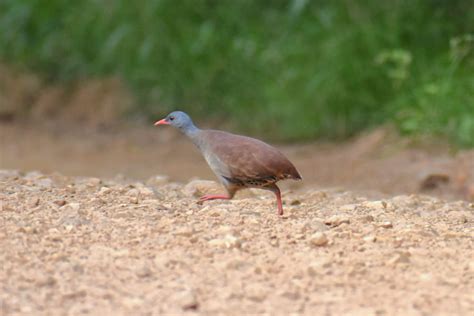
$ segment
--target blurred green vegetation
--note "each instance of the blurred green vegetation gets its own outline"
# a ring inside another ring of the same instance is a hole
[[[198,0],[117,0],[113,1],[89,0],[78,1],[58,0],[1,0],[0,5],[0,60],[41,73],[47,80],[64,82],[91,77],[118,76],[127,82],[139,98],[136,113],[157,117],[173,109],[189,111],[198,120],[220,120],[234,124],[243,131],[283,140],[300,140],[316,138],[341,139],[365,129],[391,121],[404,133],[443,136],[463,146],[474,146],[474,1],[456,0],[318,1]]]

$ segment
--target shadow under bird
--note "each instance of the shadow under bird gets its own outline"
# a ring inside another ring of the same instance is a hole
[[[298,180],[302,179],[294,165],[277,149],[257,139],[216,130],[205,130],[197,128],[191,119],[186,113],[179,111],[174,111],[161,120],[157,121],[154,125],[170,125],[176,128],[186,135],[199,149],[210,167],[227,191],[228,195],[205,195],[200,198],[199,202],[218,199],[232,199],[238,190],[246,188],[257,188],[272,191],[276,196],[279,216],[283,214],[283,210],[280,190],[276,184],[279,180],[290,179]]]

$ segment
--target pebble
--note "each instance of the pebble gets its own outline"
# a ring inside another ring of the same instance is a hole
[[[372,235],[368,235],[364,237],[363,236],[363,240],[367,242],[375,242],[376,240],[376,236]]]
[[[172,233],[176,236],[191,237],[195,232],[194,228],[190,227],[184,227]]]
[[[136,197],[140,194],[139,190],[135,188],[131,188],[133,189],[128,190],[126,194],[127,196]]]
[[[40,201],[41,200],[37,197],[33,197],[29,199],[28,205],[31,207],[35,207],[39,205]]]
[[[105,195],[109,194],[112,190],[110,188],[106,187],[101,187],[98,193],[98,195],[102,196]]]
[[[155,195],[154,191],[151,189],[146,187],[142,187],[137,190],[139,190],[139,194],[144,197],[150,197]]]
[[[317,232],[310,236],[309,243],[313,246],[317,246],[315,247],[323,246],[327,245],[329,241],[327,237],[324,233],[320,232]]]
[[[299,231],[304,234],[304,233],[313,232],[311,233],[318,232],[323,232],[329,230],[329,228],[326,224],[321,221],[317,220],[313,220],[313,221],[306,222],[305,224],[300,227]]]
[[[364,205],[367,209],[368,208],[376,210],[383,210],[387,209],[388,205],[387,202],[383,201],[367,201],[363,203],[363,207]]]
[[[148,266],[144,265],[143,265],[139,267],[138,267],[135,272],[137,276],[141,278],[145,278],[150,276],[152,275],[152,271]]]
[[[53,203],[60,207],[64,206],[67,202],[64,200],[55,200]]]
[[[126,297],[122,300],[122,304],[126,306],[128,308],[133,309],[137,308],[143,304],[143,299],[142,299],[138,297]]]
[[[77,203],[73,202],[75,203],[70,203],[68,204],[68,208],[73,211],[76,212],[80,209],[81,205],[80,203]]]
[[[179,304],[183,310],[197,310],[199,307],[199,303],[194,292],[189,290],[177,294],[177,300]]]
[[[390,258],[387,262],[388,265],[395,265],[401,263],[409,263],[410,261],[410,253],[408,252],[398,252],[400,253],[396,253],[391,259]]]
[[[301,201],[297,199],[295,199],[291,201],[290,204],[290,205],[294,206],[302,204],[301,203]]]
[[[89,178],[85,179],[84,183],[89,187],[94,187],[99,186],[102,182],[102,180],[101,179],[92,177],[93,178]]]
[[[346,212],[351,212],[355,210],[357,208],[358,204],[348,204],[346,205],[341,206],[340,205],[339,210]]]
[[[262,286],[258,284],[252,284],[245,288],[246,297],[251,300],[255,302],[262,302],[266,299],[267,295],[267,293],[266,289]]]
[[[323,274],[331,265],[331,260],[326,258],[324,258],[312,262],[308,265],[307,272],[310,277],[313,277],[319,274]]]
[[[374,221],[374,217],[371,215],[365,215],[363,216],[362,216],[359,218],[361,222],[365,223],[369,223]]]
[[[240,248],[241,246],[241,240],[237,237],[233,235],[229,234],[228,234],[223,237],[224,238],[219,238],[213,239],[209,241],[209,245],[225,248]]]
[[[229,212],[227,210],[219,208],[220,209],[212,209],[208,214],[209,216],[214,217],[223,217],[229,214]]]
[[[386,222],[382,222],[380,225],[380,227],[384,228],[386,229],[393,228],[393,226],[392,222],[388,221],[384,221]]]
[[[334,216],[325,221],[325,224],[334,227],[336,227],[344,223],[347,224],[351,223],[350,222],[350,220],[348,217],[340,216]]]

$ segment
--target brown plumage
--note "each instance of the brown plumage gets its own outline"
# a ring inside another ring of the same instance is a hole
[[[210,167],[227,190],[228,195],[208,195],[201,197],[200,202],[216,199],[231,199],[238,190],[251,187],[269,190],[275,193],[278,205],[278,214],[283,214],[280,190],[276,184],[279,180],[291,179],[300,180],[301,176],[291,162],[279,151],[275,148],[259,140],[252,138],[215,130],[201,130],[194,126],[188,115],[182,112],[173,112],[164,119],[155,123],[155,125],[167,124],[175,126],[188,136],[200,150]]]

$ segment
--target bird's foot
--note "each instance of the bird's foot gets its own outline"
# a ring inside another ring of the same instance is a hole
[[[218,199],[223,199],[227,200],[231,198],[230,197],[226,195],[205,195],[201,197],[197,203],[201,205],[204,201],[206,201]]]

